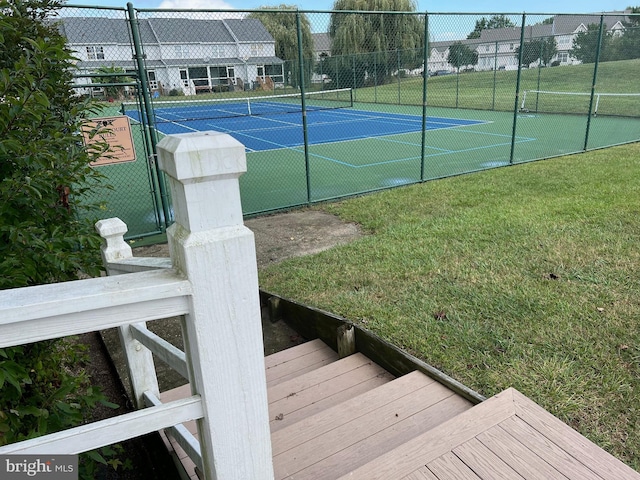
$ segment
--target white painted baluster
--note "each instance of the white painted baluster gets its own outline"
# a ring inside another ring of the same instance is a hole
[[[205,474],[209,480],[253,479],[273,479],[273,474],[257,272],[253,233],[243,225],[238,177],[247,170],[244,146],[228,135],[215,132],[200,132],[192,134],[166,136],[158,145],[160,167],[169,175],[176,222],[167,231],[173,265],[188,277],[193,289],[191,314],[185,317],[185,349],[190,362],[192,391],[201,394],[205,416],[198,424]]]
[[[158,396],[159,390],[153,357],[152,353],[132,337],[129,325],[118,328],[121,343],[126,361],[133,400],[138,408],[145,408],[143,393],[148,391]],[[108,275],[116,275],[120,273],[116,268],[110,267],[110,263],[132,258],[132,249],[123,238],[127,230],[126,224],[118,218],[111,218],[96,222],[95,228],[104,240],[101,250],[102,260]],[[137,325],[145,326],[144,322]]]

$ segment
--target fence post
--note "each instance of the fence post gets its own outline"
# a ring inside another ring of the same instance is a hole
[[[138,342],[131,334],[130,327],[126,325],[118,328],[120,340],[125,357],[131,390],[132,398],[138,408],[145,408],[143,393],[148,391],[159,397],[159,389],[152,352]],[[101,250],[103,263],[108,275],[116,275],[121,273],[109,266],[110,263],[133,257],[131,247],[124,241],[124,235],[127,231],[127,225],[117,217],[99,221],[94,225],[97,231],[104,241]]]
[[[201,395],[205,416],[197,422],[206,479],[273,479],[273,473],[256,258],[253,233],[243,225],[238,177],[246,170],[245,147],[229,135],[211,131],[167,136],[158,143],[159,165],[169,177],[175,212],[175,223],[167,230],[169,246],[174,266],[185,274],[192,284],[191,313],[185,316],[185,347],[189,364],[192,391]]]

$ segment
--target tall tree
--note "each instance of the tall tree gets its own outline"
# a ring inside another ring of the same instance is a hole
[[[597,58],[599,33],[600,28],[599,24],[588,24],[587,31],[578,33],[573,40],[572,48],[568,51],[570,55],[583,63],[595,63]],[[600,60],[603,61],[607,60],[608,51],[612,39],[610,34],[603,32],[602,38],[602,42],[600,46]]]
[[[297,23],[297,6],[281,4],[277,6],[262,6],[259,11],[251,13],[248,17],[260,20],[275,41],[275,55],[286,62],[285,75],[289,84],[297,86],[299,82],[299,71],[298,67],[300,63],[298,46]],[[313,65],[313,42],[310,23],[306,15],[300,13],[303,59],[306,66],[305,71],[305,82],[308,82]]]
[[[424,16],[413,14],[417,7],[413,0],[335,0],[328,30],[332,40],[332,57],[341,56],[342,67],[337,68],[346,71],[351,67],[354,71],[356,84],[366,77],[376,77],[378,82],[400,68],[414,68],[422,64],[422,49],[424,45]],[[341,11],[356,11],[358,10],[382,12],[369,14],[339,13]],[[345,86],[355,81],[346,76],[341,84]],[[408,14],[384,13],[384,12],[405,12]]]
[[[625,28],[621,35],[611,39],[611,47],[613,51],[611,57],[612,60],[622,60],[627,59],[640,58],[640,7],[631,7],[628,9],[630,14],[623,23]]]
[[[453,66],[459,71],[461,67],[472,65],[476,65],[478,61],[478,52],[459,42],[455,42],[449,49],[449,52],[447,62]]]
[[[522,52],[522,64],[527,66],[539,60],[542,65],[547,65],[557,53],[557,45],[554,37],[548,37],[546,38],[542,38],[534,39],[524,43]],[[518,46],[515,50],[514,54],[518,58],[520,54],[520,47]]]
[[[509,18],[504,15],[495,15],[488,19],[482,17],[481,19],[477,20],[473,31],[467,36],[467,39],[475,39],[480,38],[482,31],[486,29],[495,29],[502,28],[515,27],[515,25]]]

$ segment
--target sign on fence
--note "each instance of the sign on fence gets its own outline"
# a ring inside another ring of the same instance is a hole
[[[87,145],[97,142],[106,142],[111,147],[109,153],[101,157],[90,165],[95,166],[100,166],[119,163],[135,161],[135,152],[129,117],[125,116],[116,116],[114,117],[105,117],[93,119],[85,124],[83,131],[84,138]]]

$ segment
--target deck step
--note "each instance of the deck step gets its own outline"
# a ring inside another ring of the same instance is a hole
[[[390,381],[394,378],[381,367],[374,363],[362,354],[357,353],[287,381],[278,384],[268,389],[270,425],[272,433],[293,424],[305,418],[337,405],[345,401]]]
[[[413,372],[397,379],[381,367],[359,352],[339,360],[336,352],[317,339],[265,357],[265,364],[275,479],[334,479],[360,467],[471,407],[471,403],[422,373]],[[194,465],[175,442],[171,439],[171,446],[183,464],[189,476],[195,479]],[[191,395],[189,384],[160,395],[163,402]],[[195,421],[184,424],[197,437]]]
[[[413,372],[277,431],[272,433],[275,479],[334,479],[363,465],[465,411],[472,407],[471,403],[419,372]]]
[[[338,359],[337,353],[320,340],[313,340],[287,349],[265,357],[265,365],[267,381],[267,386],[271,387],[333,362]]]

